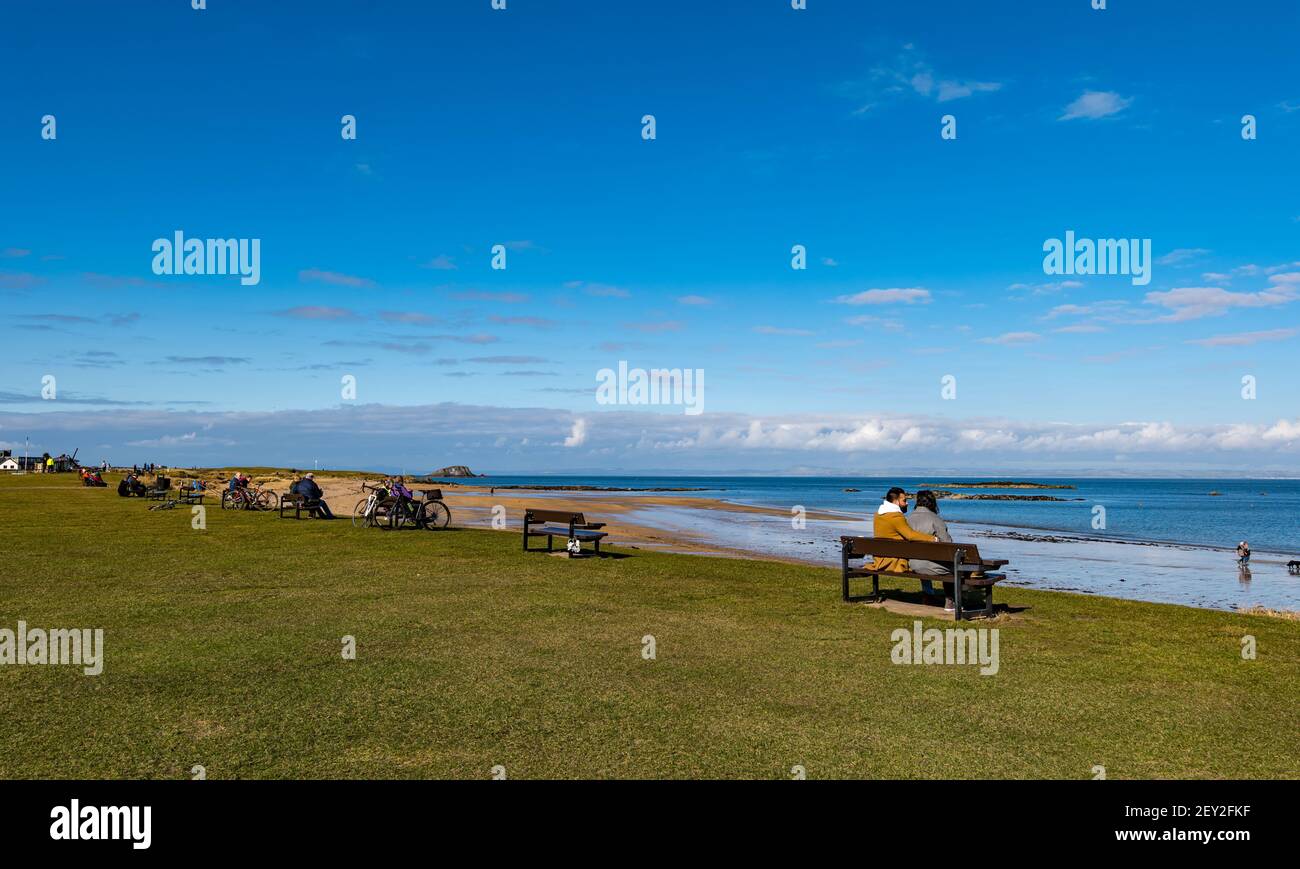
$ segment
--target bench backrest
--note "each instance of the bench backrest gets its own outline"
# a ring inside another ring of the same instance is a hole
[[[528,509],[525,513],[524,521],[526,525],[552,522],[565,525],[573,525],[578,526],[587,524],[583,513],[550,510]]]
[[[976,544],[960,542],[949,543],[916,541],[904,541],[884,538],[844,536],[840,538],[845,559],[876,557],[926,560],[941,563],[951,563],[958,549],[963,550],[963,564],[978,564],[982,562]]]

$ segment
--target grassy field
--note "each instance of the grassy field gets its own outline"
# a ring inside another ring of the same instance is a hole
[[[106,636],[104,672],[93,678],[70,666],[0,666],[0,777],[184,777],[201,764],[209,777],[490,777],[498,764],[512,777],[787,777],[800,764],[810,777],[1091,777],[1097,764],[1111,777],[1300,777],[1300,623],[1279,619],[1012,588],[1000,594],[1023,612],[998,620],[1001,671],[990,677],[969,666],[892,665],[890,633],[912,619],[840,601],[836,570],[618,549],[619,558],[571,560],[521,552],[518,532],[357,530],[349,522],[281,521],[275,515],[206,511],[206,530],[194,530],[189,509],[149,512],[145,502],[80,487],[74,476],[0,476],[0,513],[4,550],[0,582],[0,627],[103,627]],[[1242,660],[1244,635],[1256,637],[1258,658]],[[356,637],[356,660],[341,657],[343,635]],[[657,659],[642,658],[644,636],[655,637]]]

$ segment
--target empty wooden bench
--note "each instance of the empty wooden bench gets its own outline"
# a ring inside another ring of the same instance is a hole
[[[547,537],[547,552],[553,551],[553,538],[558,537],[593,543],[595,554],[600,555],[600,542],[608,533],[598,530],[604,527],[605,523],[591,523],[586,521],[584,514],[562,511],[529,509],[525,511],[523,526],[523,548],[525,552],[542,550],[530,550],[528,541],[530,537]],[[540,525],[540,528],[532,529],[533,525]],[[569,552],[569,557],[573,557],[573,553]]]
[[[970,617],[963,611],[962,590],[969,588],[983,588],[985,605],[981,613],[987,617],[993,615],[993,586],[1005,578],[1005,574],[989,572],[1010,563],[1005,560],[990,560],[982,558],[975,544],[967,543],[915,542],[881,538],[842,536],[841,540],[842,556],[842,597],[845,602],[867,599],[863,597],[853,598],[850,594],[850,579],[871,577],[872,583],[872,599],[881,600],[879,581],[881,576],[954,583],[953,596],[956,620]],[[877,557],[924,560],[947,565],[952,574],[923,574],[910,571],[878,571],[871,568],[871,560],[855,568],[851,562],[861,559],[873,559]]]
[[[148,489],[146,493],[146,497],[151,500],[164,500],[172,488],[170,478],[163,476],[157,476],[154,487]]]

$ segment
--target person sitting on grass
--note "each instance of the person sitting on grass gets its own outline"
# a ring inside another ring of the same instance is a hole
[[[290,490],[306,499],[305,505],[321,519],[334,519],[335,517],[328,505],[323,499],[323,492],[314,479],[314,473],[308,473]]]
[[[908,523],[904,516],[909,496],[902,488],[892,487],[877,510],[873,520],[873,536],[879,538],[921,542],[934,542],[938,539],[932,534],[927,534],[914,530]],[[904,558],[893,558],[877,557],[870,570],[888,572],[909,572],[909,561]],[[922,584],[925,595],[933,595],[933,590],[930,581],[926,580]]]
[[[404,485],[404,477],[400,476],[393,480],[389,488],[389,494],[397,498],[396,509],[413,512],[412,507],[414,500],[414,493]]]

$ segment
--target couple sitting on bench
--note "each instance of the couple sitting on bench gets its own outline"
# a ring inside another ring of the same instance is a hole
[[[308,510],[309,514],[321,519],[332,520],[336,518],[323,498],[323,492],[320,486],[314,481],[314,474],[309,472],[304,475],[300,480],[291,485],[289,494],[291,502],[297,499],[302,509]],[[284,515],[285,498],[281,500],[281,515]]]
[[[873,519],[873,537],[906,541],[952,543],[945,521],[940,516],[936,497],[930,490],[919,490],[916,495],[916,508],[910,517],[906,515],[909,496],[902,488],[894,487],[889,490]],[[871,569],[886,572],[908,572],[939,577],[952,577],[951,565],[916,559],[876,557]],[[945,611],[954,611],[953,582],[944,581]],[[935,596],[932,581],[924,578],[921,582],[922,593],[928,604]]]

